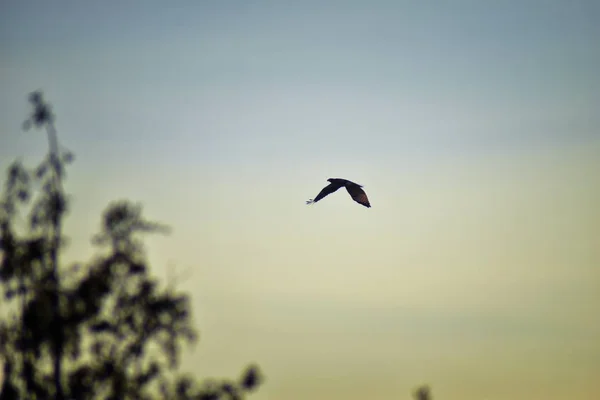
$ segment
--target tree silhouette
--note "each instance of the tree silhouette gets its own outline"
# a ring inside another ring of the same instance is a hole
[[[180,346],[198,341],[192,323],[188,296],[169,288],[161,288],[158,281],[150,275],[141,238],[143,234],[168,232],[168,227],[145,219],[140,205],[127,201],[118,201],[109,205],[102,216],[102,229],[93,239],[94,244],[106,250],[89,263],[61,267],[59,256],[66,245],[61,228],[69,203],[62,184],[67,165],[73,161],[73,154],[60,148],[51,108],[44,100],[41,92],[37,91],[28,96],[33,109],[23,128],[46,129],[49,146],[48,156],[32,171],[17,160],[10,166],[0,201],[0,281],[8,313],[0,322],[0,354],[4,363],[4,381],[0,390],[0,400],[17,399],[157,399],[200,400],[241,399],[261,383],[262,378],[258,366],[250,364],[238,381],[207,381],[200,385],[193,377],[178,373]]]
[[[432,400],[431,394],[430,393],[430,389],[428,386],[424,385],[424,386],[419,387],[414,393],[415,400]]]

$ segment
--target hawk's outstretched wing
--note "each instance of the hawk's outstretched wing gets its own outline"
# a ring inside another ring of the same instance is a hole
[[[354,201],[368,208],[372,207],[371,206],[367,196],[363,189],[358,185],[356,184],[347,184],[346,188],[348,192]]]
[[[330,183],[330,184],[321,190],[317,196],[313,199],[308,200],[306,203],[309,204],[315,203],[330,194],[338,190],[342,185],[341,185],[337,183]]]

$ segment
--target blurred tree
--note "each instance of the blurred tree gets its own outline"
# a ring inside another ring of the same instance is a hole
[[[166,226],[144,219],[140,205],[121,200],[108,206],[103,215],[101,232],[92,239],[96,245],[106,247],[108,251],[87,264],[61,268],[59,256],[65,244],[61,229],[69,205],[62,185],[66,166],[73,161],[73,154],[60,148],[54,123],[55,117],[39,90],[28,96],[34,110],[24,124],[24,129],[41,128],[46,129],[49,145],[49,155],[32,171],[17,160],[9,167],[4,189],[0,199],[0,283],[3,289],[5,311],[0,322],[0,353],[4,366],[4,381],[0,390],[0,400],[19,399],[155,399],[202,400],[239,399],[262,383],[257,365],[249,365],[238,381],[208,381],[201,385],[192,378],[177,373],[181,345],[194,343],[198,337],[192,325],[188,296],[172,289],[161,289],[157,280],[150,276],[140,236],[146,233],[168,233]],[[25,213],[27,224],[19,226]]]
[[[414,392],[414,396],[416,400],[432,400],[430,389],[428,386],[425,385],[420,387]]]

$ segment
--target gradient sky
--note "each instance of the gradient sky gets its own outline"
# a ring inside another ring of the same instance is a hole
[[[94,253],[88,238],[98,230],[100,214],[110,200],[125,198],[143,202],[147,216],[170,224],[174,233],[147,241],[155,274],[180,277],[180,288],[193,294],[195,320],[202,337],[196,349],[187,353],[184,368],[202,376],[233,377],[251,360],[260,364],[268,381],[252,399],[402,399],[421,383],[431,384],[434,397],[447,400],[566,399],[590,400],[600,398],[600,43],[600,4],[592,0],[416,1],[150,1],[108,2],[3,0],[0,4],[0,166],[3,170],[17,156],[33,164],[45,153],[47,143],[41,134],[19,132],[28,111],[27,92],[41,88],[55,109],[61,143],[77,154],[67,184],[74,202],[67,228],[71,238],[70,259],[88,260]],[[308,208],[303,202],[316,195],[330,177],[345,177],[364,185],[374,207],[362,208],[341,191]]]

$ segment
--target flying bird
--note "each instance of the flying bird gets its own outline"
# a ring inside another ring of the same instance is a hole
[[[312,204],[317,202],[328,195],[336,191],[342,187],[345,187],[347,191],[350,195],[354,201],[368,208],[372,207],[371,206],[366,194],[362,188],[362,186],[348,180],[339,178],[330,178],[326,181],[330,182],[330,184],[321,190],[317,196],[313,199],[309,199],[305,204]]]

